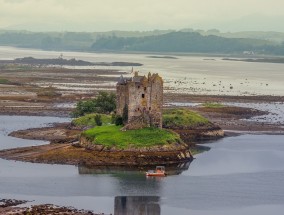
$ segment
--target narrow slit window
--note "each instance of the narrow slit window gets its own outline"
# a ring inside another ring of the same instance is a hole
[[[145,94],[142,94],[142,98],[145,98]]]

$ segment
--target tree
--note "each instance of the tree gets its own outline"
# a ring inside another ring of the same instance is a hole
[[[99,92],[99,94],[95,100],[95,103],[97,110],[98,113],[104,113],[108,114],[112,112],[116,109],[116,97],[114,93],[103,92]]]
[[[98,126],[102,126],[102,118],[100,114],[96,114],[94,120],[95,118],[96,125]]]
[[[72,116],[75,117],[83,116],[83,115],[96,112],[96,107],[94,101],[95,100],[89,100],[85,101],[80,101],[76,104],[76,108],[75,109],[72,113]]]
[[[123,125],[123,118],[119,115],[117,116],[115,116],[115,120],[113,121],[115,121],[115,125],[118,126],[119,125]]]
[[[76,106],[75,110],[72,112],[72,116],[75,117],[83,116],[83,115],[91,113],[101,113],[108,114],[116,110],[116,97],[114,93],[103,92],[99,92],[97,98],[89,100],[83,101],[79,101]]]

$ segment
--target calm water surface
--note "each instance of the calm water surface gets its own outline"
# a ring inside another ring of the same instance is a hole
[[[270,135],[244,135],[226,138],[210,144],[211,150],[197,156],[188,169],[177,175],[161,178],[146,178],[142,171],[108,171],[99,170],[105,174],[98,174],[96,169],[92,174],[83,174],[82,168],[66,165],[55,165],[37,164],[0,160],[0,198],[12,198],[34,200],[36,201],[29,204],[40,203],[51,203],[93,210],[97,212],[102,212],[116,214],[134,214],[139,211],[145,214],[163,215],[182,214],[253,214],[282,214],[284,207],[284,136]],[[9,148],[9,143],[13,147],[42,144],[46,142],[24,140],[6,136],[11,130],[24,129],[30,127],[37,127],[47,123],[70,120],[61,118],[45,117],[22,117],[0,116],[0,149]]]

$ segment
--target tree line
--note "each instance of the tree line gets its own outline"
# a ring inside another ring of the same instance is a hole
[[[256,39],[244,38],[225,38],[213,35],[203,36],[196,32],[171,32],[171,33],[155,36],[151,36],[135,38],[134,37],[130,38],[116,37],[117,36],[99,38],[92,46],[92,50],[97,51],[132,51],[155,52],[176,52],[199,53],[223,53],[227,54],[236,53],[242,53],[245,51],[252,51],[259,54],[269,54],[284,55],[284,43],[279,45],[269,41]]]

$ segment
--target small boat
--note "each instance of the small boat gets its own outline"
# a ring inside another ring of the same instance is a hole
[[[153,176],[162,177],[166,176],[165,167],[163,166],[158,166],[157,165],[156,170],[149,170],[146,172],[146,176]]]

